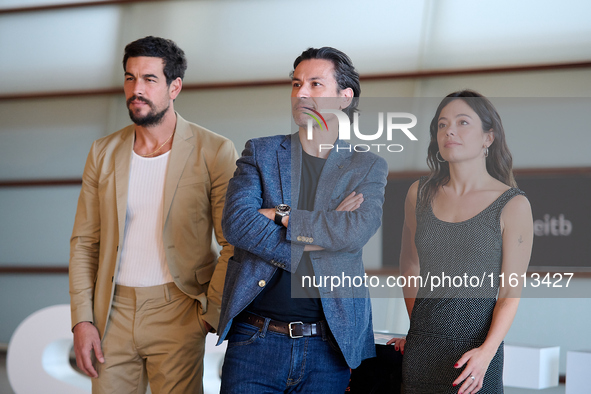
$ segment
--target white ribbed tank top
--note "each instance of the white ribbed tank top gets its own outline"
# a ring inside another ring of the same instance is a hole
[[[167,264],[163,241],[163,203],[165,179],[170,155],[170,151],[157,157],[151,158],[144,158],[133,152],[130,171],[128,197],[124,233],[119,270],[116,277],[116,284],[133,287],[143,287],[159,285],[173,281]]]

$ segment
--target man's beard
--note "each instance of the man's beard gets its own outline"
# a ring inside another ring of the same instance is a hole
[[[308,119],[312,118],[308,115],[304,114],[304,112],[312,112],[307,108],[312,108],[312,105],[307,105],[309,103],[304,103],[303,99],[297,99],[297,101],[292,99],[292,117],[295,124],[299,127],[307,127]],[[306,105],[306,108],[307,109],[297,108],[305,105]]]
[[[136,125],[146,127],[155,126],[161,123],[165,114],[169,110],[170,106],[168,106],[160,112],[156,112],[154,104],[150,101],[141,97],[133,96],[127,100],[128,109],[130,118]],[[142,117],[136,115],[129,107],[130,103],[135,100],[143,101],[148,104],[151,110],[148,114]]]

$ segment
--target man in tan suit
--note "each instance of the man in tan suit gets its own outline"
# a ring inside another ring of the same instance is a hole
[[[70,265],[70,291],[74,346],[78,366],[93,379],[93,393],[143,393],[149,381],[152,393],[201,393],[205,336],[217,329],[226,267],[233,250],[223,237],[220,223],[228,181],[233,175],[237,154],[231,141],[199,126],[186,121],[174,111],[173,104],[181,90],[186,64],[184,53],[173,41],[154,37],[146,37],[126,45],[123,63],[125,74],[124,90],[130,116],[134,124],[93,143],[85,166],[82,185],[71,242]],[[212,232],[222,247],[220,257],[212,241]]]

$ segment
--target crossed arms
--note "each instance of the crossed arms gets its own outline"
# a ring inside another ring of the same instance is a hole
[[[355,166],[356,177],[343,177],[342,182],[346,182],[345,192],[337,202],[335,208],[326,210],[306,211],[292,208],[290,218],[284,220],[281,226],[274,223],[274,206],[282,202],[280,187],[286,180],[280,178],[278,170],[265,166],[265,155],[277,154],[258,147],[256,141],[251,140],[247,142],[241,158],[237,162],[237,171],[229,183],[222,223],[225,238],[235,247],[245,250],[274,265],[291,272],[297,267],[291,265],[292,260],[297,263],[304,250],[322,250],[354,253],[360,250],[381,225],[382,207],[387,174],[387,163],[382,159],[374,155],[352,159],[351,166]],[[307,240],[313,239],[312,242],[297,241],[300,234]],[[278,190],[267,190],[274,187]]]

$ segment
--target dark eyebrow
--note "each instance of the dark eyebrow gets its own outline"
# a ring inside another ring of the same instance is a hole
[[[151,78],[158,79],[158,76],[157,76],[153,74],[145,74],[141,76],[144,78]],[[129,72],[125,72],[124,76],[129,76],[134,77],[134,75]]]
[[[467,117],[471,119],[472,119],[471,116],[470,116],[466,114],[460,114],[456,115],[456,118],[463,116]],[[447,118],[445,117],[441,117],[437,119],[439,120],[437,121],[443,120],[447,120]]]
[[[307,79],[311,81],[321,80],[321,81],[325,79],[321,77],[310,77],[312,78]],[[300,81],[300,82],[302,81],[298,78],[294,77],[292,77],[292,81]]]

